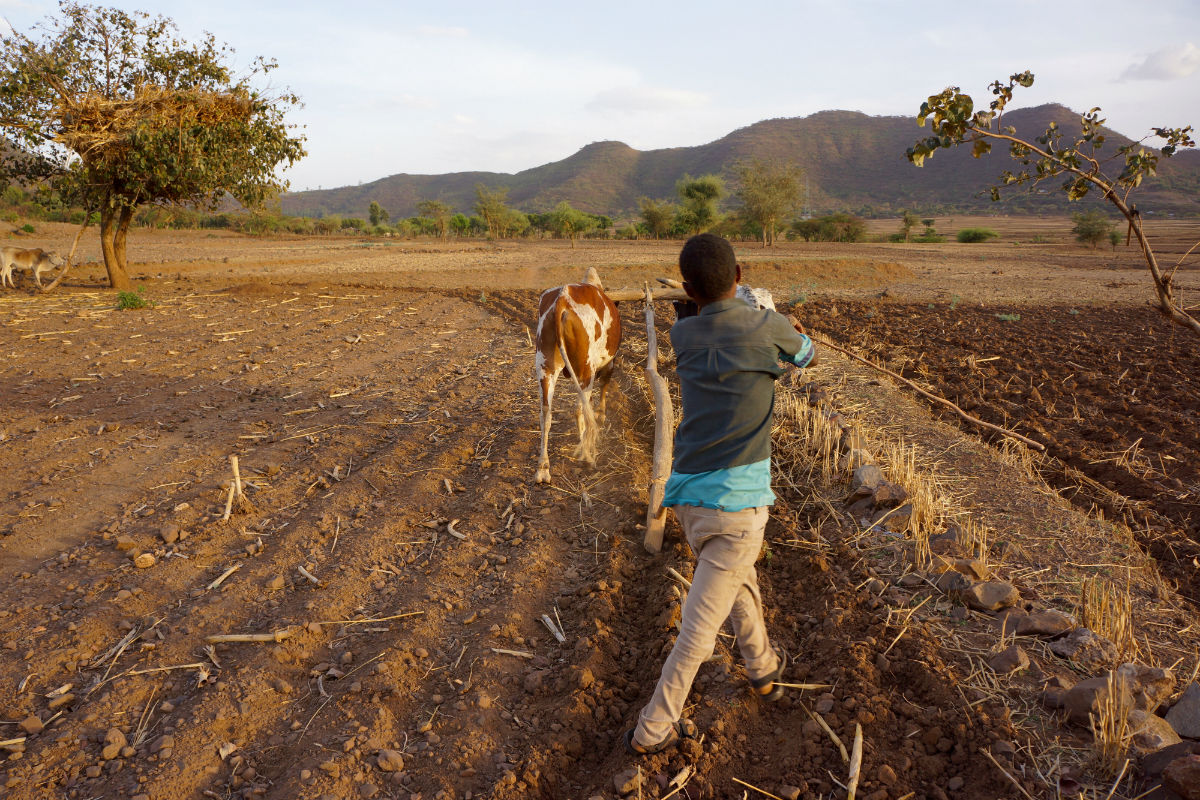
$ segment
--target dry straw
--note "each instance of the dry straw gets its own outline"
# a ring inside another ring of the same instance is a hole
[[[1095,633],[1108,639],[1116,646],[1119,660],[1135,657],[1138,653],[1138,646],[1134,637],[1131,588],[1127,580],[1124,591],[1099,576],[1094,576],[1082,584],[1078,606],[1078,611],[1081,624]]]

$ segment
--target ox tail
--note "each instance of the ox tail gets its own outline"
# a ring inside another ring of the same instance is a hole
[[[576,455],[587,464],[594,463],[598,436],[598,425],[588,397],[579,379],[565,346],[564,333],[569,310],[560,298],[557,314],[557,347],[564,362],[565,368],[578,392],[579,412],[583,420],[580,432],[580,442]]]

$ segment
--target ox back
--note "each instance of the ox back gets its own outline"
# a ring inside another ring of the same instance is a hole
[[[600,420],[604,419],[607,389],[615,364],[614,360],[621,338],[621,321],[615,305],[605,294],[594,269],[589,269],[585,282],[546,290],[541,296],[539,304],[535,359],[535,372],[540,388],[541,432],[540,453],[535,482],[550,483],[548,445],[554,389],[559,375],[565,371],[578,393],[579,401],[576,417],[580,440],[575,456],[589,465],[595,464],[599,423],[591,407],[592,390],[598,386],[600,390]]]

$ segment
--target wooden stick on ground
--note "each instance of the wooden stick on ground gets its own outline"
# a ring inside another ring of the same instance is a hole
[[[825,339],[821,339],[820,344],[829,347],[850,357],[901,382],[928,399],[948,407],[965,420],[973,424],[999,433],[1003,435],[1017,440],[1039,451],[1045,451],[1045,445],[1002,427],[981,420],[964,411],[951,401],[926,391],[902,376]]]
[[[287,628],[268,633],[256,634],[221,634],[206,636],[205,641],[212,644],[221,643],[264,642],[282,642],[295,634],[295,629]]]
[[[222,519],[227,521],[231,515],[234,497],[235,497],[236,487],[233,481],[231,481],[228,487],[228,491],[226,503]]]
[[[849,774],[847,786],[847,800],[855,800],[858,783],[860,778],[860,774],[862,755],[862,731],[861,724],[856,722],[855,737],[852,747],[849,769]]]
[[[767,791],[735,777],[731,780],[741,785],[753,790],[758,793],[775,800],[783,800],[780,797]]]
[[[244,496],[241,477],[240,474],[238,457],[235,455],[230,455],[230,461],[234,479],[234,484],[236,488],[236,494],[239,498]]]
[[[208,585],[207,589],[211,590],[219,587],[224,581],[228,577],[241,568],[241,564],[239,563],[227,569],[218,577]]]
[[[653,295],[647,282],[644,287],[645,314],[648,346],[645,370],[646,378],[653,394],[656,415],[655,434],[651,479],[649,487],[644,548],[651,554],[661,551],[666,522],[666,510],[662,505],[665,486],[670,473],[673,450],[674,416],[672,403],[666,381],[657,371],[658,348],[654,322]]]

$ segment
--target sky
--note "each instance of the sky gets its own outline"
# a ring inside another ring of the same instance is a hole
[[[354,3],[257,0],[109,0],[108,5],[170,17],[187,39],[209,32],[235,49],[234,63],[245,69],[260,54],[279,62],[264,88],[295,91],[304,103],[288,115],[307,138],[308,156],[285,173],[293,191],[358,184],[400,173],[429,174],[464,171],[515,172],[565,158],[593,141],[618,140],[640,150],[699,145],[766,118],[800,117],[828,109],[856,110],[871,115],[915,115],[923,99],[949,86],[960,86],[982,105],[990,82],[1029,68],[1037,76],[1033,88],[1018,91],[1012,108],[1057,101],[1080,112],[1099,105],[1111,128],[1137,139],[1155,126],[1200,125],[1200,0],[1157,0],[1152,4],[1105,0],[1012,0],[990,3],[922,3],[876,0],[674,2],[613,0],[595,4],[459,0],[455,3],[362,0]],[[54,0],[0,0],[0,16],[21,33],[58,10]]]

